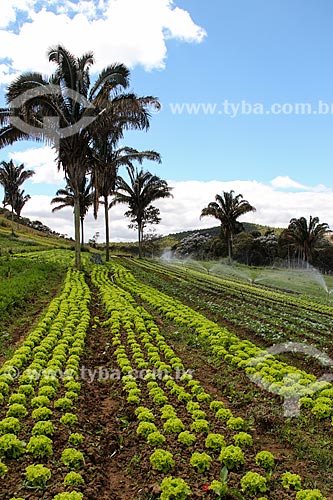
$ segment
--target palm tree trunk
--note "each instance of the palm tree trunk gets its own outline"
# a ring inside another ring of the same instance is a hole
[[[11,213],[11,236],[14,237],[14,211],[12,206]]]
[[[81,227],[81,247],[85,246],[84,245],[84,218],[82,217],[80,217]]]
[[[140,260],[142,257],[142,241],[141,236],[142,234],[141,223],[138,223],[138,242],[139,256]]]
[[[80,250],[81,252],[80,231],[80,201],[79,192],[76,188],[75,190],[74,197],[74,216],[75,238],[75,267],[78,269],[82,268],[81,267],[81,255]]]
[[[109,213],[108,200],[108,196],[104,196],[105,219],[105,228],[106,248],[106,259],[107,263],[110,259],[109,242]]]

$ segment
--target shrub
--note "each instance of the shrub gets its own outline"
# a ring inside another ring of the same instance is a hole
[[[182,431],[178,436],[177,441],[186,446],[191,446],[195,443],[196,439],[195,435],[190,433],[189,431]]]
[[[17,458],[21,456],[24,452],[25,448],[25,443],[17,438],[15,434],[8,433],[0,437],[0,456],[4,456],[8,458]]]
[[[222,434],[218,434],[210,433],[212,434],[208,434],[207,439],[206,437],[205,444],[206,448],[211,448],[215,450],[219,450],[222,448],[226,446],[225,440],[223,435]]]
[[[51,456],[53,452],[52,447],[52,440],[48,437],[41,435],[36,436],[31,437],[27,446],[27,452],[31,454],[34,458],[40,458],[48,456]]]
[[[38,464],[39,465],[31,465],[26,468],[25,476],[28,484],[30,487],[39,488],[43,488],[46,486],[46,482],[51,478],[51,473],[50,469],[42,465]]]
[[[229,469],[234,469],[239,467],[245,463],[244,455],[243,454],[242,449],[237,446],[231,445],[222,449],[222,450],[219,457],[220,461]]]
[[[187,483],[183,479],[179,478],[174,478],[171,476],[163,479],[161,486],[161,493],[160,500],[185,500],[192,493]]]
[[[275,461],[273,454],[267,451],[262,451],[258,453],[257,452],[255,459],[256,464],[261,467],[265,470],[267,471],[271,471],[274,467]]]
[[[84,461],[84,457],[82,453],[78,451],[73,448],[66,448],[62,453],[61,457],[61,461],[65,464],[64,465],[71,469],[79,469]]]
[[[258,493],[264,493],[267,491],[266,478],[259,474],[255,472],[250,471],[243,476],[241,480],[241,487],[242,491],[250,495],[254,495]]]
[[[190,462],[191,465],[196,469],[198,473],[202,473],[210,469],[210,464],[211,466],[212,459],[208,454],[204,453],[202,453],[194,452],[191,457]]]
[[[165,473],[172,469],[174,466],[174,462],[173,457],[171,453],[162,449],[156,449],[152,455],[150,457],[150,462],[154,470],[156,470]]]
[[[64,479],[64,485],[67,486],[77,486],[82,485],[84,484],[84,480],[81,474],[72,471],[67,474],[66,475]]]

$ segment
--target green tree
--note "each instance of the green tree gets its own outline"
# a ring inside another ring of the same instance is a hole
[[[19,216],[24,204],[30,197],[26,198],[18,214],[16,209],[19,207],[18,202],[20,195],[20,187],[25,181],[33,176],[35,172],[31,170],[25,170],[24,164],[19,165],[15,165],[11,159],[10,162],[2,161],[0,165],[0,183],[4,189],[4,198],[3,202],[4,208],[7,204],[11,206],[12,223],[12,235],[14,235],[14,211]],[[24,201],[21,197],[21,203]],[[23,196],[23,192],[21,192],[21,196]]]
[[[129,83],[129,69],[122,64],[113,64],[102,70],[92,86],[90,80],[90,69],[94,62],[93,54],[89,52],[77,58],[61,45],[50,49],[48,53],[49,61],[57,66],[50,78],[46,79],[40,74],[34,72],[21,75],[9,85],[7,95],[8,108],[0,111],[0,119],[3,126],[0,132],[0,148],[19,140],[30,139],[48,142],[56,149],[59,169],[63,168],[67,182],[74,194],[75,258],[76,267],[80,268],[81,263],[80,252],[80,189],[92,163],[93,154],[92,149],[92,139],[106,130],[117,130],[117,136],[121,137],[121,131],[131,127],[131,120],[139,115],[141,119],[139,128],[147,128],[150,106],[159,107],[158,101],[152,97],[138,98],[133,94],[123,94]]]
[[[217,194],[215,197],[215,202],[210,202],[207,207],[203,208],[201,214],[200,218],[207,216],[212,216],[219,220],[221,224],[221,230],[228,247],[228,256],[231,261],[233,254],[233,237],[239,227],[238,218],[246,213],[257,210],[248,201],[243,199],[243,195],[241,194],[234,196],[234,191],[232,190],[228,192],[223,191],[222,195]]]
[[[83,183],[80,189],[79,196],[80,213],[81,233],[81,245],[84,246],[84,220],[90,206],[92,206],[94,199],[94,194],[91,190],[91,185],[87,178],[83,178]],[[57,190],[56,195],[51,201],[51,204],[59,204],[51,210],[55,212],[69,206],[74,208],[74,193],[70,185],[67,185],[65,189],[61,189]]]
[[[95,190],[95,201],[94,206],[95,218],[97,215],[99,197],[101,196],[104,204],[105,227],[106,247],[106,261],[109,261],[109,244],[110,240],[109,229],[109,196],[115,192],[119,168],[122,166],[131,166],[134,159],[140,163],[145,159],[160,162],[160,155],[154,151],[138,151],[135,149],[127,147],[116,149],[116,145],[110,136],[102,139],[94,140],[94,154],[95,162],[93,172],[92,180]],[[133,117],[131,125],[135,128],[135,120]]]
[[[22,190],[19,190],[17,193],[14,203],[14,210],[18,218],[20,218],[21,214],[21,212],[25,204],[30,200],[31,196],[28,194],[25,195],[24,192],[26,191]]]
[[[313,251],[316,246],[329,231],[329,227],[327,223],[319,223],[319,218],[310,216],[309,222],[305,217],[291,219],[288,228],[281,234],[281,238],[290,242],[296,254],[305,262],[311,264],[313,259]]]
[[[145,217],[148,208],[153,201],[163,198],[173,197],[171,193],[172,188],[168,186],[167,182],[149,172],[139,171],[132,165],[126,168],[129,178],[129,182],[127,182],[121,177],[118,178],[116,190],[112,201],[110,205],[113,206],[119,204],[127,204],[130,212],[132,221],[137,225],[138,235],[139,258],[142,258],[142,248],[143,232]]]

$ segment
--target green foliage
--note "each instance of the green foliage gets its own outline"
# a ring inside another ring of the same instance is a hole
[[[0,421],[0,434],[6,434],[10,433],[13,434],[17,434],[20,430],[20,423],[18,419],[14,417],[8,417]]]
[[[23,394],[28,397],[34,394],[34,387],[30,384],[21,384],[18,389],[18,392]]]
[[[223,465],[224,465],[230,470],[235,469],[239,467],[245,463],[245,459],[242,450],[237,446],[231,445],[222,449],[219,458]]]
[[[251,446],[252,446],[253,442],[252,436],[249,434],[245,432],[240,432],[236,434],[233,437],[236,446],[242,447]]]
[[[13,417],[20,418],[24,418],[28,413],[26,408],[25,405],[16,403],[11,405],[10,405],[6,414],[7,417]]]
[[[223,434],[211,433],[206,437],[205,444],[206,448],[211,448],[215,450],[219,450],[224,447],[226,446],[225,440]]]
[[[221,409],[217,410],[216,415],[217,418],[223,421],[227,421],[228,420],[232,417],[232,414],[231,410],[224,408],[219,408]]]
[[[54,496],[52,500],[83,500],[83,494],[79,492],[73,491],[71,492],[61,493]]]
[[[309,490],[311,489],[307,489],[305,490],[301,490],[297,492],[296,496],[296,500],[326,500],[326,499],[322,494],[319,489],[315,489]]]
[[[0,456],[4,456],[8,458],[18,458],[24,453],[25,449],[25,443],[17,438],[15,434],[6,434],[0,437]]]
[[[73,407],[73,402],[71,399],[64,397],[62,398],[60,398],[54,402],[54,408],[65,410],[72,409]]]
[[[245,424],[245,420],[240,417],[230,417],[227,421],[227,427],[233,430],[238,431],[244,430]]]
[[[160,471],[161,472],[166,473],[174,467],[174,462],[173,457],[171,453],[165,450],[161,449],[156,449],[152,455],[150,457],[150,462],[154,470]]]
[[[165,404],[161,409],[161,418],[164,419],[176,418],[177,416],[176,412],[173,406],[168,404]]]
[[[213,480],[209,487],[209,490],[211,490],[220,498],[222,498],[226,495],[228,491],[228,487],[226,483],[221,481]]]
[[[8,467],[0,460],[0,478],[6,477],[4,476],[6,475],[8,471]]]
[[[159,432],[157,431],[149,434],[148,433],[147,441],[149,445],[155,446],[159,446],[163,444],[166,440],[165,436]]]
[[[275,465],[275,461],[274,457],[272,453],[267,451],[262,451],[258,453],[257,452],[255,459],[256,464],[261,467],[265,470],[267,471],[271,471]]]
[[[73,448],[66,448],[62,453],[61,457],[61,461],[62,461],[64,465],[71,469],[79,469],[82,465],[84,458],[83,454],[79,451],[78,451]]]
[[[48,398],[49,400],[53,398],[54,397],[56,393],[56,389],[52,386],[50,385],[46,385],[39,388],[38,395],[40,396],[44,396]],[[43,405],[46,406],[48,405]]]
[[[51,421],[38,421],[34,426],[32,430],[32,435],[34,436],[41,435],[48,436],[52,436],[54,433],[54,427]]]
[[[48,408],[44,407],[39,407],[41,408],[36,408],[32,413],[32,418],[37,421],[42,421],[49,420],[52,414],[52,410]]]
[[[300,490],[301,488],[301,478],[298,474],[294,474],[290,472],[286,472],[281,476],[281,480],[283,488],[287,490],[293,489],[296,490]]]
[[[146,422],[142,421],[144,422],[140,422],[137,428],[137,430],[136,432],[138,436],[142,436],[147,437],[149,434],[157,431],[156,425],[154,423],[150,422]]]
[[[30,487],[37,488],[43,488],[46,486],[46,482],[51,478],[51,473],[50,469],[40,464],[36,465],[31,465],[26,467],[25,475],[27,483]]]
[[[26,397],[24,394],[20,393],[15,393],[11,395],[9,399],[9,403],[10,405],[15,404],[21,404],[25,406],[26,406]]]
[[[183,479],[179,478],[174,478],[171,476],[164,478],[161,484],[161,493],[160,500],[185,500],[192,493],[189,487]]]
[[[51,456],[53,452],[52,447],[52,440],[46,436],[42,435],[34,436],[31,437],[27,446],[27,452],[31,454],[34,458],[40,458],[44,457]]]
[[[191,446],[195,443],[196,439],[195,435],[191,433],[188,431],[184,431],[180,433],[179,434],[177,440],[182,444],[186,446]]]
[[[48,407],[50,403],[50,399],[46,396],[37,396],[31,400],[31,406],[34,408]]]
[[[82,485],[84,484],[84,480],[81,474],[72,471],[67,474],[66,475],[64,479],[64,485],[67,486],[77,486]]]
[[[241,482],[241,487],[242,491],[250,495],[254,495],[258,493],[265,493],[267,490],[266,478],[258,473],[249,471],[242,477]]]
[[[139,411],[135,411],[136,416],[137,414],[137,418],[139,421],[143,421],[150,422],[155,420],[155,417],[152,411],[147,408],[142,408],[142,410],[138,412]]]
[[[185,427],[181,419],[175,417],[174,417],[167,419],[163,426],[166,433],[170,433],[168,434],[174,433],[178,434],[185,429]]]
[[[78,446],[82,444],[84,440],[84,436],[80,433],[72,433],[69,435],[68,442],[71,444],[75,446]]]
[[[199,419],[194,421],[193,421],[190,427],[191,430],[195,432],[205,432],[203,433],[209,432],[209,423],[207,420],[203,419]]]
[[[66,425],[71,426],[75,425],[77,423],[78,419],[78,418],[75,414],[71,413],[66,413],[60,418],[60,422]]]
[[[190,462],[191,466],[195,468],[196,469],[198,473],[202,473],[210,469],[210,464],[211,466],[212,459],[208,454],[204,453],[202,453],[194,452],[191,457]]]
[[[332,411],[332,406],[326,404],[321,402],[316,402],[311,411],[318,419],[322,419],[327,418],[331,415]]]

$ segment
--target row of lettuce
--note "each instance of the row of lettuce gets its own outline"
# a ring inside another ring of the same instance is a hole
[[[281,361],[267,350],[262,349],[248,340],[242,340],[234,334],[210,320],[190,307],[186,306],[178,300],[136,280],[133,275],[122,266],[117,264],[116,268],[117,282],[136,296],[143,300],[166,318],[172,321],[182,328],[189,328],[197,334],[199,340],[209,346],[214,355],[223,359],[237,368],[243,369],[251,380],[264,389],[281,397],[287,406],[288,402],[301,407],[310,408],[313,415],[319,419],[324,419],[332,417],[333,401],[333,385],[325,379],[318,379],[313,375]],[[290,343],[291,350],[295,347]]]
[[[132,294],[147,299],[133,276],[119,266],[112,267],[112,282],[105,267],[95,266],[92,275],[92,281],[99,290],[109,319],[102,323],[103,328],[108,328],[111,339],[110,352],[115,359],[121,374],[122,389],[126,395],[127,403],[134,406],[137,423],[136,433],[146,444],[146,453],[152,467],[160,479],[160,499],[165,500],[182,500],[195,493],[196,484],[201,481],[201,486],[218,498],[223,498],[233,493],[243,494],[247,498],[271,492],[284,491],[297,500],[324,499],[320,490],[302,489],[302,477],[289,471],[276,470],[276,457],[266,449],[258,451],[247,422],[241,416],[234,416],[224,402],[203,388],[200,382],[186,369],[181,359],[168,343],[149,312],[143,307],[138,305]],[[146,289],[151,304],[154,296],[159,295],[152,289]],[[176,309],[181,306],[173,301]],[[165,307],[167,298],[163,296]],[[261,495],[261,500],[267,499]]]
[[[249,286],[238,282],[209,276],[190,269],[186,271],[182,269],[174,271],[173,266],[157,264],[148,261],[136,262],[126,262],[139,278],[165,292],[182,298],[185,294],[187,301],[195,307],[203,306],[208,313],[217,315],[235,326],[245,328],[259,339],[261,337],[264,341],[279,342],[290,340],[301,342],[307,340],[319,348],[330,348],[331,338],[332,308],[324,307],[329,314],[317,310],[317,306],[298,299],[291,304],[286,301],[287,294],[280,294],[285,298],[283,302],[271,300],[278,294],[253,285]],[[305,309],[301,304],[305,302],[307,306]],[[261,295],[264,289],[265,294]]]
[[[90,300],[90,291],[84,280],[83,274],[77,271],[68,270],[61,293],[52,300],[43,316],[11,358],[5,362],[0,371],[0,475],[12,500],[24,500],[21,495],[29,495],[31,488],[46,489],[52,482],[53,475],[61,470],[63,477],[63,492],[56,494],[53,500],[80,500],[84,496],[76,489],[85,482],[78,471],[83,467],[84,457],[79,448],[85,438],[74,430],[78,419],[75,413],[75,403],[79,396],[81,384],[77,379],[80,367],[80,358],[84,349],[86,333],[90,320],[89,304]],[[61,451],[54,449],[61,432],[67,434],[67,442]],[[12,475],[17,479],[11,482]]]

